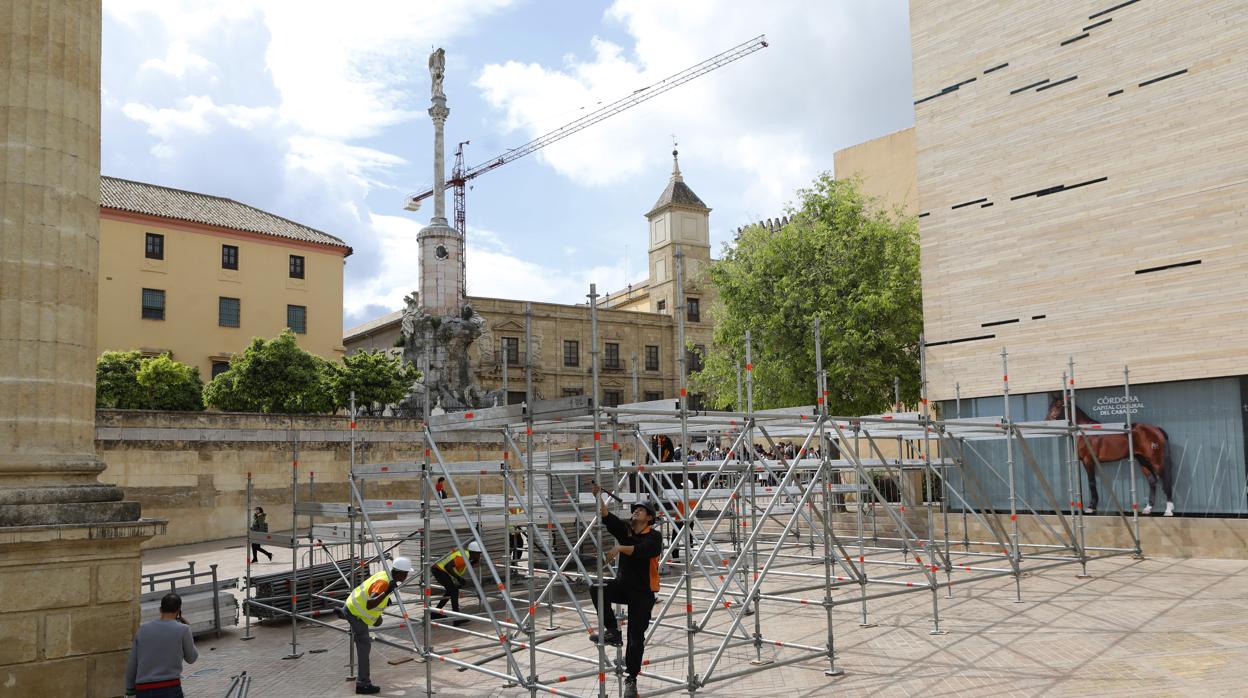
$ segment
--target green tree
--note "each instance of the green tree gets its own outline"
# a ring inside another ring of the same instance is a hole
[[[334,386],[334,397],[337,407],[348,407],[354,391],[357,406],[371,415],[386,405],[399,402],[406,394],[408,389],[420,374],[412,365],[403,363],[400,357],[393,357],[381,350],[369,351],[359,351],[343,357],[343,365],[338,372]]]
[[[211,381],[204,389],[204,401],[208,406],[225,411],[247,411],[273,413],[329,413],[335,410],[332,389],[338,370],[335,365],[300,348],[292,331],[288,329],[271,341],[255,337],[245,350],[231,360],[229,368]]]
[[[203,384],[197,367],[192,367],[174,360],[167,355],[162,355],[157,357],[144,359],[136,374],[136,381],[143,392],[143,409],[164,410],[199,411],[204,409],[203,396]]]
[[[137,380],[137,375],[143,360],[140,351],[105,351],[97,359],[96,394],[96,407],[101,408],[132,409],[143,409],[143,390]]]
[[[712,405],[722,408],[736,403],[737,362],[744,364],[744,333],[751,330],[755,409],[814,404],[816,400],[813,320],[820,318],[824,369],[828,377],[828,410],[837,415],[867,414],[885,410],[892,402],[894,376],[900,379],[902,400],[914,400],[919,394],[918,341],[922,326],[922,312],[917,221],[898,212],[887,212],[861,194],[857,180],[836,180],[825,172],[810,188],[799,191],[799,203],[788,225],[776,232],[755,225],[745,230],[708,272],[719,293],[719,305],[712,310],[716,323],[714,349],[693,379],[694,388],[703,392]]]

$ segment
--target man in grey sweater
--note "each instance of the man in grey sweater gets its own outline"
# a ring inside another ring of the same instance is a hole
[[[159,619],[143,623],[134,637],[126,669],[126,694],[150,698],[184,698],[180,680],[183,661],[192,664],[198,659],[198,653],[189,627],[181,614],[182,599],[175,593],[168,593],[161,599]]]

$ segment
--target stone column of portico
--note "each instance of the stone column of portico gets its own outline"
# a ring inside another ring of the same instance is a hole
[[[101,0],[5,0],[0,3],[0,159],[0,599],[0,686],[16,695],[119,695],[127,648],[138,620],[139,544],[164,529],[161,521],[141,520],[138,502],[124,502],[121,489],[96,481],[105,464],[95,454],[95,356],[99,197]]]

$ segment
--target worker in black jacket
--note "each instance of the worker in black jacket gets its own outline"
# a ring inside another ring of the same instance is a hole
[[[616,577],[602,586],[602,593],[606,606],[602,611],[604,626],[602,642],[618,647],[623,644],[617,620],[610,604],[626,604],[628,612],[628,635],[625,657],[626,671],[624,698],[637,698],[636,680],[641,669],[646,633],[659,587],[658,561],[662,550],[662,535],[651,527],[655,518],[655,511],[648,504],[640,502],[633,505],[628,523],[610,513],[606,503],[600,500],[600,487],[593,485],[593,494],[598,503],[603,525],[619,542],[605,553],[609,560],[621,555]],[[599,602],[599,586],[591,587],[591,597],[596,609]],[[595,634],[589,637],[596,645],[599,641],[599,636]]]

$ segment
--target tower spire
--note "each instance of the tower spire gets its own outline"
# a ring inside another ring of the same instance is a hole
[[[672,156],[673,158],[673,168],[671,177],[672,181],[684,181],[680,171],[678,157],[678,144],[675,135],[672,136],[673,144]]]

